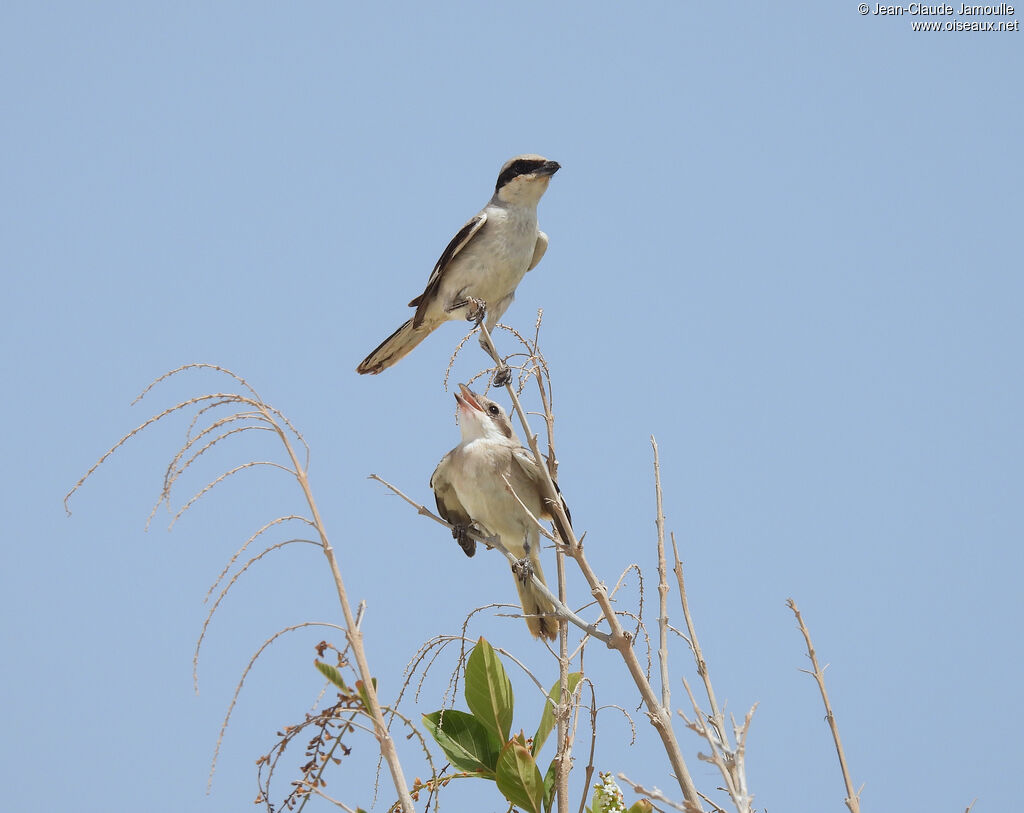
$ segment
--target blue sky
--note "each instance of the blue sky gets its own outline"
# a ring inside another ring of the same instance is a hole
[[[610,583],[633,561],[654,578],[654,502],[649,435],[660,443],[667,522],[682,544],[691,603],[719,695],[737,715],[759,702],[748,744],[748,774],[759,810],[842,810],[843,783],[786,597],[798,600],[823,661],[849,761],[866,810],[1005,810],[1018,801],[1014,772],[1024,759],[1020,683],[1022,430],[1022,67],[1021,33],[911,32],[911,19],[860,15],[854,3],[723,7],[710,4],[173,4],[14,3],[0,10],[0,173],[4,278],[2,631],[5,806],[12,810],[247,810],[256,793],[254,760],[312,705],[321,687],[311,648],[325,633],[302,631],[274,645],[246,679],[209,796],[206,772],[234,686],[250,655],[277,629],[306,620],[340,621],[327,571],[315,548],[276,551],[235,586],[208,631],[196,698],[189,673],[206,590],[236,548],[269,518],[301,508],[297,488],[265,472],[246,473],[206,497],[168,535],[165,515],[143,528],[185,424],[161,426],[125,446],[75,497],[70,520],[60,504],[64,493],[121,434],[177,400],[225,385],[206,373],[170,382],[134,407],[128,404],[151,379],[187,361],[231,367],[292,419],[312,446],[311,480],[354,598],[365,599],[369,655],[387,701],[420,642],[457,630],[469,609],[514,597],[507,569],[494,553],[466,560],[446,534],[365,478],[375,471],[425,502],[432,468],[459,437],[443,371],[466,326],[447,324],[397,367],[371,379],[352,372],[361,358],[404,319],[447,240],[487,200],[501,162],[519,152],[538,152],[563,163],[539,209],[551,246],[503,321],[528,330],[543,307],[542,346],[555,373],[560,479],[595,570]],[[654,733],[640,718],[636,745],[618,715],[602,716],[596,765],[666,789],[673,785]],[[470,629],[512,649],[550,684],[555,666],[518,620],[485,616]],[[634,709],[639,699],[612,655],[593,647],[587,661],[602,702]],[[371,802],[368,739],[328,786],[351,805]],[[710,792],[719,782],[685,730],[678,730],[697,784]],[[449,803],[503,811],[490,788],[465,784]],[[436,709],[446,682],[441,664],[407,714]],[[257,444],[219,452],[205,472],[272,451]],[[522,677],[512,674],[528,732],[541,706]],[[458,358],[452,380],[470,378],[485,362],[474,343]],[[414,746],[401,740],[409,775],[425,775]],[[685,651],[675,650],[673,673],[696,679]],[[585,602],[585,585],[573,576],[569,596]]]

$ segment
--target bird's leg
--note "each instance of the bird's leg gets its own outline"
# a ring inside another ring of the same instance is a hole
[[[452,528],[452,536],[458,543],[468,557],[474,556],[476,548],[476,541],[467,534],[472,527],[468,524],[455,523]]]
[[[489,332],[489,328],[485,324],[481,328],[480,344],[483,350],[493,359],[497,366],[497,368],[492,380],[492,386],[498,388],[506,386],[512,379],[512,374],[511,369],[497,353],[496,350],[492,353],[493,341],[489,344],[483,332],[485,330]]]
[[[476,327],[482,327],[487,311],[487,305],[484,300],[468,295],[465,299],[452,306],[449,310],[453,310],[458,307],[465,307],[467,311],[466,320],[474,322]],[[483,349],[491,356],[498,366],[492,382],[493,386],[500,388],[508,384],[512,378],[511,370],[497,354],[492,354],[482,334],[479,342]]]

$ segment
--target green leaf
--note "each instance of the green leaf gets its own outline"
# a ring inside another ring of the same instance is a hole
[[[346,684],[340,671],[336,667],[319,661],[315,661],[316,668],[331,682],[347,694],[351,694],[352,690]]]
[[[557,760],[553,759],[543,779],[544,791],[544,798],[543,800],[545,813],[550,813],[554,799],[556,774],[557,770]]]
[[[471,652],[466,668],[465,697],[470,710],[482,724],[496,736],[501,743],[508,741],[513,714],[514,699],[511,684],[500,660],[491,646],[482,636]]]
[[[458,770],[480,775],[493,780],[499,754],[500,744],[495,736],[474,716],[465,712],[451,709],[447,709],[423,715],[423,720],[429,731],[438,743],[453,766]]]
[[[544,790],[544,781],[529,749],[516,740],[506,743],[498,759],[496,777],[497,786],[500,791],[511,804],[531,813],[542,813]]]
[[[627,813],[651,813],[653,806],[649,799],[643,798],[634,803],[627,811]]]
[[[549,700],[545,702],[541,720],[533,739],[532,755],[536,756],[545,742],[554,726],[553,704],[559,703],[561,698],[560,680],[554,684],[548,695]],[[582,673],[577,672],[568,674],[568,687],[570,697],[574,695],[582,677]]]

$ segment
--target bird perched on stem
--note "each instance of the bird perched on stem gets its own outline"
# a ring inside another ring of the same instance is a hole
[[[538,155],[519,155],[505,163],[498,177],[494,194],[488,204],[457,233],[438,260],[422,294],[408,303],[416,309],[415,314],[367,356],[356,369],[359,374],[376,374],[398,362],[441,324],[452,319],[486,320],[487,329],[492,330],[513,300],[516,288],[525,274],[539,263],[547,248],[549,237],[537,227],[537,204],[561,165]],[[495,359],[506,374],[507,370],[499,359]]]
[[[557,628],[555,617],[543,615],[553,613],[554,605],[532,583],[530,576],[534,575],[545,584],[540,558],[540,534],[536,520],[544,518],[554,521],[562,541],[569,539],[548,506],[542,474],[531,452],[521,446],[506,412],[496,403],[460,384],[456,395],[462,442],[445,455],[430,480],[440,515],[453,525],[453,534],[469,557],[475,553],[475,541],[465,533],[473,525],[485,536],[498,537],[503,546],[520,560],[512,569],[527,624],[533,636],[555,639]]]

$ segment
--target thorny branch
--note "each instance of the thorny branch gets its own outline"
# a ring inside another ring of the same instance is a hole
[[[618,617],[609,600],[606,588],[597,577],[583,554],[583,546],[576,537],[550,473],[547,463],[539,448],[536,435],[532,432],[517,393],[509,380],[505,386],[526,435],[529,446],[543,476],[542,482],[546,493],[548,510],[557,517],[561,527],[565,528],[569,538],[563,541],[566,554],[575,560],[600,607],[611,632],[609,647],[618,651],[640,692],[652,723],[661,738],[674,773],[686,800],[697,811],[703,810],[700,799],[673,730],[671,712],[662,706],[650,683],[633,648],[633,637],[623,629]],[[479,327],[484,344],[491,356],[496,359],[500,358],[486,326],[482,321]]]
[[[667,569],[665,553],[665,523],[660,472],[660,465],[657,442],[652,434],[651,439],[654,459],[658,568],[659,612],[658,620],[659,628],[659,659],[662,689],[662,705],[666,710],[671,708],[667,637],[669,621],[667,606],[667,600],[669,589],[667,581]]]
[[[680,711],[680,715],[690,729],[706,740],[711,749],[711,755],[703,758],[717,767],[723,778],[725,789],[739,813],[753,813],[753,795],[749,792],[745,770],[745,742],[756,703],[747,714],[741,727],[733,723],[733,736],[737,745],[732,746],[726,730],[724,714],[718,704],[709,673],[700,645],[688,603],[682,565],[674,533],[670,535],[673,550],[674,568],[684,617],[688,633],[687,639],[694,657],[698,671],[703,681],[711,711],[709,715],[702,711],[685,679],[683,683],[694,710],[695,717],[692,722]]]
[[[806,644],[807,654],[813,666],[813,671],[800,670],[812,675],[817,682],[826,712],[826,717],[835,745],[846,789],[845,803],[851,813],[859,813],[859,797],[860,791],[855,791],[842,746],[837,724],[834,717],[824,681],[824,669],[820,667],[813,647],[808,629],[805,624],[794,600],[790,598],[786,603],[794,614]]]

